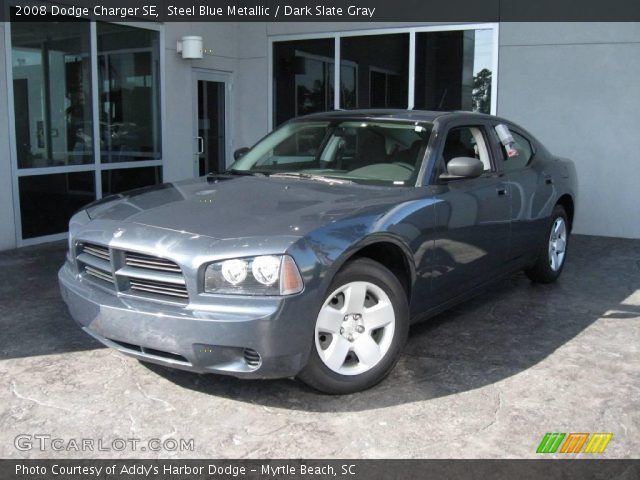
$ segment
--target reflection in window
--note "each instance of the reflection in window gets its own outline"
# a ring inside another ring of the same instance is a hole
[[[198,108],[198,147],[200,152],[198,156],[198,163],[199,175],[203,176],[209,173],[218,173],[226,170],[225,161],[225,86],[224,82],[197,80]]]
[[[278,129],[257,144],[234,164],[234,169],[272,174],[282,172],[341,178],[358,182],[391,185],[402,185],[413,184],[417,178],[431,132],[431,125],[413,122],[353,121],[309,121],[291,122]]]
[[[100,145],[102,162],[121,162],[141,160],[152,160],[161,158],[159,62],[159,35],[157,31],[139,29],[118,24],[97,23],[99,87]]]
[[[13,22],[11,28],[13,84],[17,159],[19,168],[58,166],[93,163],[92,140],[92,126],[90,66],[90,28],[88,22],[74,21],[61,23]]]
[[[323,111],[332,110],[334,105],[334,39],[318,39],[316,40],[307,40],[280,42],[274,43],[273,58],[274,92],[274,125],[278,125],[293,117]]]
[[[341,61],[340,77],[341,89],[341,108],[346,109],[355,109],[357,105],[357,65],[345,61]]]
[[[19,177],[20,207],[22,230],[22,237],[26,239],[60,233],[67,231],[69,218],[78,210],[95,199],[95,176],[93,171],[82,172],[27,176]]]
[[[161,167],[144,167],[142,168],[110,169],[101,171],[102,189],[103,196],[119,193],[143,187],[155,185],[161,183],[162,179]]]
[[[460,127],[449,130],[443,149],[443,158],[446,165],[453,159],[459,157],[477,158],[483,163],[484,171],[492,171],[491,163],[486,143],[482,131],[482,127]]]
[[[346,37],[341,38],[341,108],[349,109],[360,108],[407,108],[409,59],[409,33],[399,34]]]
[[[472,30],[435,32],[420,32],[416,34],[415,101],[415,109],[438,110],[465,110],[491,113],[491,103],[492,62],[493,56],[492,29]]]

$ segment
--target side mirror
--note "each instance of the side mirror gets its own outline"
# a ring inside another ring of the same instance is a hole
[[[236,161],[248,153],[250,149],[249,147],[243,147],[234,151],[233,156]]]
[[[448,180],[466,178],[473,178],[482,175],[484,168],[483,163],[478,159],[470,157],[457,157],[450,160],[447,164],[447,173],[440,175],[440,179]]]

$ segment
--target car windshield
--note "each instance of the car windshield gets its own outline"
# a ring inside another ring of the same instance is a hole
[[[421,122],[406,123],[386,121],[365,121],[348,120],[344,121],[295,121],[284,125],[259,142],[233,165],[231,171],[240,174],[257,174],[274,175],[279,174],[296,175],[307,178],[330,178],[370,184],[403,186],[414,185],[428,143],[432,125]]]

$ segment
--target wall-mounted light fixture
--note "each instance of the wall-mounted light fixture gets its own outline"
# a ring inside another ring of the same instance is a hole
[[[177,52],[182,54],[182,59],[199,59],[203,58],[203,38],[200,36],[183,36],[177,43]]]

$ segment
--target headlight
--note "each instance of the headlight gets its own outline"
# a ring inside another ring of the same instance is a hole
[[[210,264],[205,270],[204,289],[206,293],[256,295],[288,295],[300,292],[304,286],[298,269],[293,259],[287,255],[265,255],[253,257],[230,259]]]

